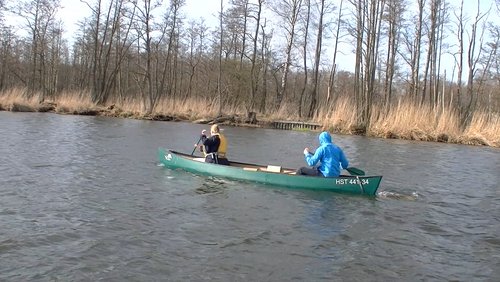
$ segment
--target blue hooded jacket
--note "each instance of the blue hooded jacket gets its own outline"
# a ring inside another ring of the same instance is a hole
[[[308,153],[305,157],[306,162],[310,166],[315,166],[320,160],[321,164],[318,168],[321,173],[326,177],[338,177],[340,174],[340,164],[344,169],[348,167],[349,163],[340,147],[332,143],[330,134],[327,132],[322,132],[319,136],[320,147],[315,151],[314,155]]]

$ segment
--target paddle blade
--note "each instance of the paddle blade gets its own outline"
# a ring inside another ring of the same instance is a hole
[[[192,152],[191,155],[192,157],[195,151],[198,146],[198,145],[200,142],[202,138],[201,135],[198,141],[194,147]]]
[[[365,175],[365,172],[362,170],[358,168],[354,167],[348,167],[346,170],[352,175],[361,176]]]

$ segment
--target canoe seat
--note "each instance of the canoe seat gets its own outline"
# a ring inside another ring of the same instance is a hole
[[[244,167],[243,170],[248,171],[258,171],[258,168],[248,167]]]
[[[205,158],[193,158],[194,161],[203,162],[205,162]]]
[[[269,172],[280,173],[282,172],[282,167],[280,166],[268,165],[266,170]]]

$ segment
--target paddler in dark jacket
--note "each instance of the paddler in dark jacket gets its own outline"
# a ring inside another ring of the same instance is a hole
[[[225,165],[229,165],[229,161],[228,161],[226,156],[227,148],[227,144],[226,139],[220,132],[219,125],[215,124],[211,126],[211,136],[209,137],[206,136],[206,130],[202,130],[201,140],[203,145],[202,148],[205,155],[205,162],[209,163],[213,163]]]

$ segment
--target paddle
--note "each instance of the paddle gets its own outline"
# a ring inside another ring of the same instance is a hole
[[[195,151],[198,146],[199,142],[200,142],[202,138],[201,135],[199,139],[196,144],[196,145],[193,150],[191,154],[192,157]]]
[[[358,184],[360,188],[362,193],[364,194],[365,193],[363,185],[360,180],[359,176],[361,176],[365,175],[365,172],[362,170],[355,167],[349,167],[345,169],[352,175],[355,176]]]
[[[365,175],[365,172],[362,170],[358,168],[354,167],[349,167],[345,169],[352,175],[358,176],[362,176]]]

